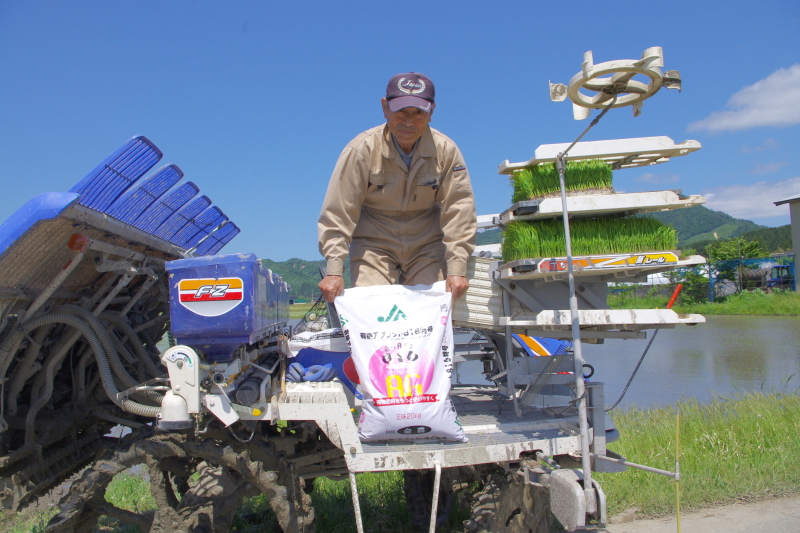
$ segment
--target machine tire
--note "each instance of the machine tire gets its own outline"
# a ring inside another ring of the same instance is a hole
[[[526,485],[519,476],[509,472],[496,472],[489,475],[482,490],[473,496],[472,517],[463,523],[465,533],[548,533],[552,520],[549,503],[549,494],[545,489],[531,485]]]
[[[414,526],[417,530],[425,532],[429,531],[435,472],[431,470],[404,470],[404,490],[406,498],[406,506]],[[443,471],[439,495],[436,524],[437,528],[448,521],[454,495],[451,485]]]
[[[294,474],[294,469],[268,445],[255,442],[246,446],[227,439],[222,432],[201,440],[175,433],[157,434],[146,425],[124,439],[115,450],[105,450],[72,486],[60,503],[61,512],[50,520],[45,531],[49,533],[90,533],[103,514],[123,522],[138,525],[144,533],[175,533],[179,532],[206,533],[229,531],[243,497],[260,493],[266,495],[279,524],[285,533],[313,533],[313,510],[310,497],[302,491],[303,480]],[[159,508],[154,511],[135,513],[118,508],[105,501],[106,489],[115,475],[137,464],[146,464],[149,473],[151,490]],[[195,472],[199,473],[199,480],[189,487],[184,481]],[[186,492],[176,491],[176,487],[189,488]]]

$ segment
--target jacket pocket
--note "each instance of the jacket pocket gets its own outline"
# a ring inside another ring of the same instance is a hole
[[[375,173],[370,173],[369,182],[371,188],[373,187],[379,190],[382,190],[388,186],[390,187],[395,181],[395,174]]]
[[[415,178],[415,186],[413,189],[409,204],[415,208],[428,208],[433,206],[436,202],[436,198],[440,182],[440,178],[438,174],[432,173],[420,175]]]

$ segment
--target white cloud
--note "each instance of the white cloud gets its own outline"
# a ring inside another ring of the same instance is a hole
[[[633,181],[638,182],[661,185],[662,184],[666,184],[675,183],[679,181],[680,177],[674,174],[669,175],[667,174],[661,174],[645,173],[640,176],[633,178]]]
[[[784,206],[775,206],[774,202],[800,193],[800,176],[783,180],[771,182],[763,181],[746,185],[733,185],[713,188],[702,192],[707,201],[706,206],[711,209],[724,212],[736,218],[742,218],[750,220],[780,216],[785,214],[789,210]]]
[[[711,132],[740,130],[764,126],[788,126],[800,123],[800,62],[788,68],[780,69],[761,80],[734,93],[726,105],[731,110],[717,111],[702,120],[691,123],[688,127],[688,131],[705,130]]]
[[[761,145],[752,148],[744,145],[740,147],[740,153],[745,154],[753,152],[753,153],[777,149],[781,144],[773,138],[767,138]]]
[[[776,172],[789,164],[785,162],[771,162],[773,163],[756,164],[750,171],[751,174],[760,175],[764,175]]]

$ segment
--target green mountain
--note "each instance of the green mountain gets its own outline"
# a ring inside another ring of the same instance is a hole
[[[743,233],[740,237],[748,241],[756,241],[760,243],[762,249],[770,253],[782,252],[793,249],[790,224],[775,228],[764,228]],[[718,241],[714,239],[698,240],[692,241],[691,246],[701,255],[707,255],[705,249],[708,245]]]
[[[714,211],[703,206],[697,206],[690,208],[660,212],[650,214],[655,218],[674,227],[678,234],[679,247],[685,247],[701,241],[732,238],[740,236],[747,232],[766,228],[748,220],[738,219],[722,212]]]
[[[495,229],[486,230],[478,233],[477,236],[477,245],[484,245],[500,243],[502,240],[503,232],[499,229],[495,228]]]
[[[309,261],[293,258],[286,261],[278,262],[267,259],[262,259],[262,264],[267,268],[280,275],[283,280],[291,286],[290,298],[318,298],[320,294],[318,284],[321,278],[319,271],[320,267],[324,268],[326,264],[326,260]],[[350,282],[349,265],[346,261],[344,274],[345,286],[347,289],[351,286]]]
[[[791,230],[791,225],[787,225],[774,228],[766,228],[747,232],[742,235],[744,239],[752,241],[757,241],[761,244],[763,249],[772,252],[785,251],[793,249]]]

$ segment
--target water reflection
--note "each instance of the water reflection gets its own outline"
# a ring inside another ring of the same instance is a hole
[[[754,391],[797,391],[800,386],[800,317],[709,316],[706,324],[691,327],[683,326],[659,332],[626,395],[620,406],[625,407],[634,404],[642,406],[671,404],[683,398],[694,397],[705,403],[715,396]],[[609,340],[603,345],[583,345],[584,358],[595,368],[594,380],[604,382],[607,405],[616,402],[647,344],[647,340]],[[466,363],[458,370],[463,383],[484,383],[478,364]]]
[[[660,330],[621,405],[637,404],[642,406],[673,403],[683,397],[695,397],[703,403],[716,395],[761,390],[796,390],[800,383],[800,318],[790,317],[709,316],[705,325]],[[619,396],[646,345],[646,341],[609,341],[602,345],[584,345],[584,358],[596,368],[595,378],[606,383],[606,398],[610,404]]]

